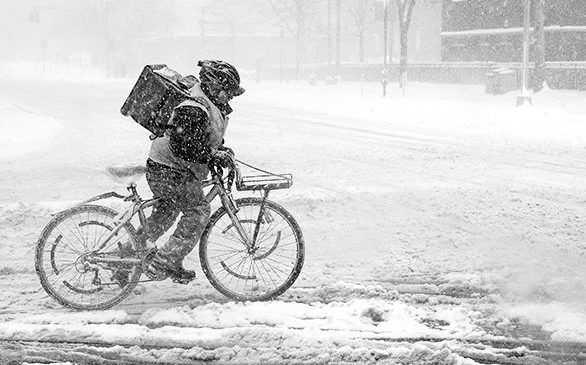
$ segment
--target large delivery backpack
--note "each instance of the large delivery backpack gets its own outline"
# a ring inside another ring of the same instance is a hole
[[[194,76],[183,77],[163,64],[158,65],[149,65],[145,66],[140,76],[121,109],[121,113],[125,116],[130,116],[138,123],[152,133],[150,137],[152,139],[162,136],[167,129],[175,107],[187,99],[192,99],[188,90],[198,81]]]

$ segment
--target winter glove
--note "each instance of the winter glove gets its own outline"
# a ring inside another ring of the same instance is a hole
[[[234,154],[232,150],[228,148],[224,148],[222,149],[217,151],[213,156],[214,161],[215,161],[222,167],[234,167]]]
[[[220,145],[218,148],[219,151],[225,151],[227,152],[234,158],[235,155],[233,150],[231,148],[227,147],[223,146],[225,145]]]

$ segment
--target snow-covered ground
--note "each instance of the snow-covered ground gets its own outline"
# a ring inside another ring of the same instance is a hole
[[[118,113],[135,80],[39,80],[0,78],[0,189],[0,319],[0,340],[22,341],[13,348],[0,345],[7,353],[35,353],[23,341],[58,341],[53,350],[67,353],[74,342],[77,357],[60,357],[61,361],[80,361],[98,355],[115,359],[177,361],[216,360],[220,362],[304,362],[475,363],[471,359],[497,362],[508,356],[524,356],[525,360],[547,347],[543,341],[586,343],[586,120],[586,92],[547,90],[534,97],[534,107],[515,108],[515,95],[488,96],[481,86],[411,84],[406,98],[392,84],[387,99],[380,98],[380,84],[347,83],[335,86],[267,82],[246,84],[247,93],[235,101],[226,141],[240,159],[276,172],[292,172],[295,181],[291,190],[274,192],[271,197],[292,212],[302,227],[306,242],[306,263],[296,284],[276,301],[265,303],[232,303],[213,290],[199,270],[199,279],[185,287],[166,282],[141,284],[130,297],[109,312],[71,312],[47,297],[37,281],[33,263],[35,240],[52,213],[98,193],[124,189],[110,181],[102,171],[111,163],[144,162],[149,146],[148,133]],[[144,180],[139,182],[140,193],[150,196]],[[194,252],[188,265],[200,267]]]

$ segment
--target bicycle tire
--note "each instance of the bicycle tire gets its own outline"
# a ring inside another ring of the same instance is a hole
[[[202,234],[200,241],[199,250],[200,262],[203,271],[212,286],[225,296],[237,301],[258,301],[271,300],[282,294],[291,287],[298,277],[303,266],[305,254],[305,246],[302,232],[297,222],[287,210],[273,201],[265,200],[265,208],[273,214],[278,214],[290,229],[295,241],[296,252],[295,253],[294,262],[291,266],[291,271],[287,273],[287,278],[274,288],[263,293],[246,292],[246,282],[244,287],[244,291],[238,291],[231,288],[219,277],[217,270],[213,270],[214,263],[210,261],[210,245],[216,244],[208,239],[220,229],[218,222],[223,219],[232,222],[229,217],[225,208],[221,207],[213,213]],[[241,210],[246,207],[260,207],[263,201],[261,198],[249,197],[236,200],[236,206]],[[267,250],[264,254],[265,258],[259,258],[263,255],[251,258],[251,268],[254,261],[267,260],[270,256],[276,254]],[[224,267],[225,271],[231,273],[233,277],[242,280],[243,275],[229,270]],[[239,218],[240,222],[249,223],[249,219]],[[229,231],[230,227],[224,227],[223,234]],[[270,265],[265,262],[254,267]],[[262,275],[259,274],[266,287],[266,282]],[[277,237],[281,237],[281,233],[278,233]],[[259,282],[258,277],[255,282]],[[251,285],[251,290],[255,288]],[[291,243],[285,245],[291,245]]]
[[[37,242],[35,258],[35,268],[42,287],[50,296],[62,305],[69,308],[80,310],[101,310],[108,309],[117,304],[130,294],[136,286],[142,272],[140,264],[132,266],[127,275],[128,282],[110,298],[102,292],[105,288],[117,286],[112,284],[101,284],[102,278],[97,268],[93,273],[94,277],[100,277],[100,285],[96,284],[95,279],[90,284],[90,289],[80,288],[62,278],[63,287],[57,288],[58,282],[51,282],[50,277],[56,277],[63,276],[72,269],[78,270],[78,262],[83,253],[76,259],[75,263],[63,264],[60,272],[54,256],[60,251],[63,256],[72,258],[79,254],[78,248],[87,248],[83,233],[92,231],[101,235],[100,239],[105,236],[108,230],[112,230],[111,222],[118,214],[114,209],[97,205],[81,205],[66,210],[57,214],[47,225],[43,230]],[[132,255],[138,259],[137,237],[133,227],[127,223],[116,235],[122,240],[127,236],[132,248]],[[105,268],[99,265],[93,265],[102,267],[104,272],[111,272],[120,271],[118,267]],[[91,295],[98,292],[105,299],[93,301]],[[66,224],[69,225],[70,234],[65,235]],[[98,245],[99,239],[93,240],[94,248]],[[90,301],[76,300],[78,294],[82,299],[86,298]],[[81,285],[87,284],[85,274]],[[67,298],[72,293],[73,298]],[[81,246],[76,246],[74,241]],[[47,251],[49,245],[51,251]],[[63,267],[69,267],[66,271]],[[63,249],[58,248],[63,245]],[[65,252],[66,248],[69,253]]]

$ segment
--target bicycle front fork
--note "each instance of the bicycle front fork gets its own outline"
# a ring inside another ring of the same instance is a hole
[[[263,198],[256,221],[253,235],[251,238],[242,226],[242,225],[236,214],[238,212],[238,208],[230,195],[226,193],[225,199],[226,201],[224,205],[230,218],[232,221],[240,237],[244,243],[249,253],[253,253],[256,249],[256,242],[260,231],[260,227],[263,221],[272,221],[272,218],[267,216],[267,212],[265,210],[266,203],[270,190],[263,190]]]
[[[263,199],[259,211],[255,225],[254,233],[253,234],[252,241],[251,250],[254,251],[256,247],[256,242],[260,228],[260,226],[262,222],[265,217],[265,209],[266,201],[268,197],[270,190],[264,190]]]

